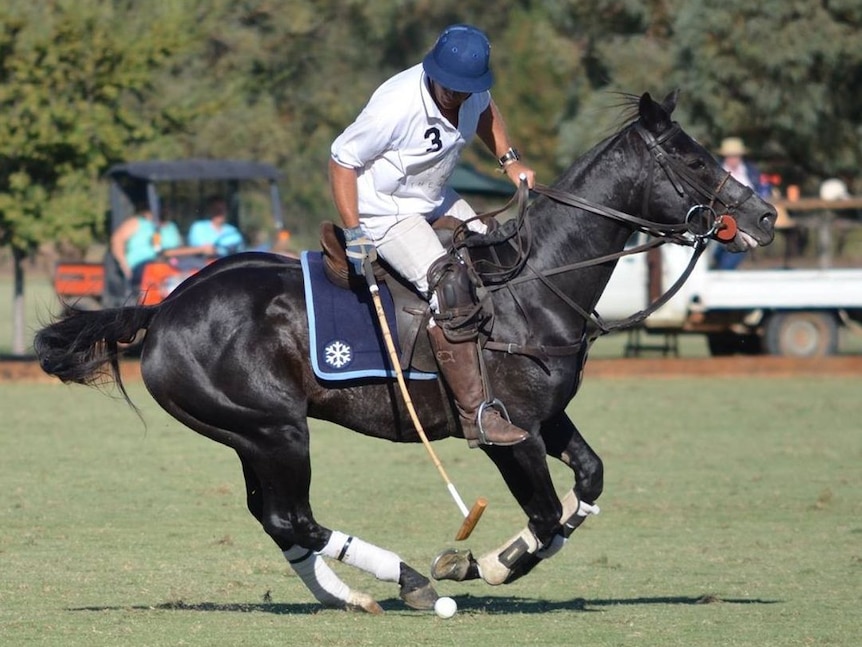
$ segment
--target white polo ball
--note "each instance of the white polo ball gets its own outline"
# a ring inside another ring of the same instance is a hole
[[[453,617],[457,611],[457,603],[450,597],[440,597],[435,601],[434,610],[438,617],[446,619]]]

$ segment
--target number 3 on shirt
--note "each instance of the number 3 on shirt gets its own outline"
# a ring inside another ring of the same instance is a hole
[[[427,154],[437,152],[442,149],[442,142],[440,138],[440,130],[436,127],[432,127],[427,129],[423,136],[427,139],[430,139],[430,147],[426,149]]]

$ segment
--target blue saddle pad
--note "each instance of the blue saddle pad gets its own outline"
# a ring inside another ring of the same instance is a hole
[[[373,301],[368,291],[355,292],[335,286],[324,274],[322,251],[303,251],[301,255],[310,339],[310,359],[315,375],[324,380],[347,380],[364,378],[395,377],[380,330]],[[385,284],[380,284],[380,296],[396,349],[400,348],[397,335],[392,298]],[[436,379],[437,374],[408,370],[404,374],[405,379]]]

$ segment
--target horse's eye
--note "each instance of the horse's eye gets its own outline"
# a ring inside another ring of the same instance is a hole
[[[701,170],[705,167],[705,163],[703,159],[699,157],[695,157],[688,160],[686,165],[692,170],[697,171]]]

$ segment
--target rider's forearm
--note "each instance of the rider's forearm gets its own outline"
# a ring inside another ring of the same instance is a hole
[[[477,127],[477,134],[494,156],[498,159],[507,153],[512,147],[504,120],[499,110],[496,105],[492,100],[487,108],[480,117]]]
[[[487,108],[480,116],[476,133],[498,160],[502,172],[517,186],[521,181],[522,177],[526,178],[527,184],[531,189],[535,184],[535,172],[520,160],[520,155],[514,148],[509,137],[504,120],[499,110],[492,100]]]
[[[330,186],[335,206],[345,227],[350,228],[359,226],[358,199],[357,174],[354,169],[345,167],[330,159],[329,168]]]

